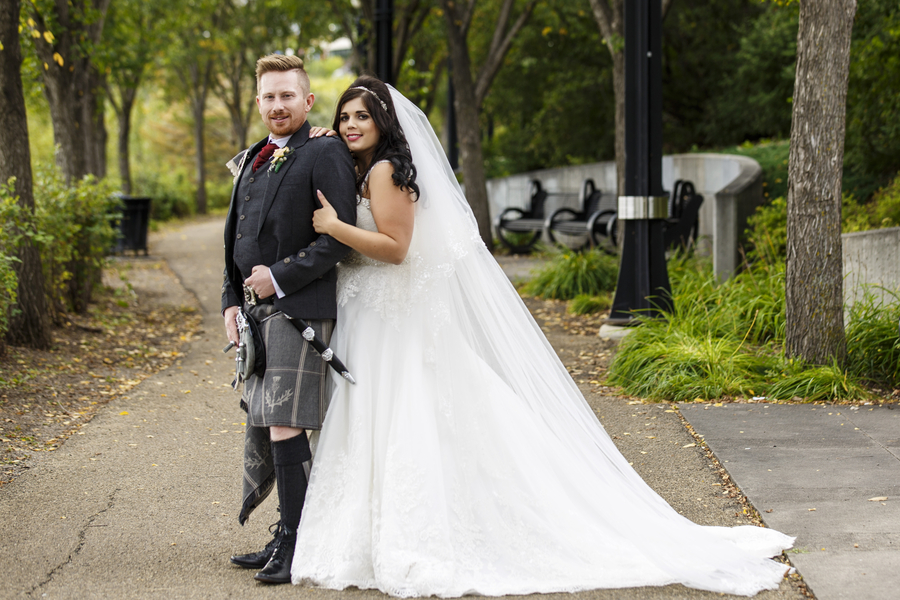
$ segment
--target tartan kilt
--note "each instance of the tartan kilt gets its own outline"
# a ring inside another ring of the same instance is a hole
[[[281,426],[317,430],[322,426],[329,398],[329,387],[328,366],[321,356],[301,335],[282,313],[262,321],[277,312],[272,304],[262,304],[251,306],[245,304],[245,309],[259,324],[266,351],[266,370],[263,378],[253,375],[245,382],[242,398],[242,405],[247,412],[248,426],[259,427]],[[306,321],[325,343],[329,345],[334,326],[334,319]]]

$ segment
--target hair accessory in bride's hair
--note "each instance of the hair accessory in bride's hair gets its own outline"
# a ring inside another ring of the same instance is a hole
[[[388,113],[388,108],[385,102],[373,91],[368,88],[361,86],[357,86],[350,89],[358,89],[363,90],[374,96],[378,101],[383,109]]]

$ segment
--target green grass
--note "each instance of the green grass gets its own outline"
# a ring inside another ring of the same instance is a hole
[[[835,362],[829,365],[817,366],[809,366],[797,361],[784,361],[791,365],[786,372],[782,371],[781,377],[775,376],[774,380],[768,387],[767,395],[773,399],[783,400],[800,399],[805,402],[832,400],[855,400],[868,398],[870,394],[857,378]]]
[[[857,377],[871,382],[877,385],[894,386],[900,383],[900,337],[898,337],[898,323],[900,323],[900,297],[895,293],[880,287],[867,287],[863,297],[850,308],[847,329],[847,344],[849,360],[849,370]]]
[[[878,294],[870,293],[850,309],[847,325],[848,364],[812,365],[784,358],[785,323],[784,290],[784,267],[760,262],[725,282],[717,282],[708,261],[701,258],[671,260],[669,269],[675,308],[661,319],[646,321],[623,340],[610,366],[608,383],[621,386],[626,394],[650,399],[673,401],[708,400],[717,398],[762,396],[775,400],[800,399],[804,401],[868,399],[871,395],[865,384],[896,386],[900,381],[900,341],[898,337],[899,304],[887,304]]]
[[[744,351],[741,344],[730,339],[713,337],[710,333],[704,336],[679,328],[676,322],[646,322],[623,340],[610,368],[609,383],[622,386],[628,394],[650,399],[677,401],[706,400],[728,396],[741,396],[756,394],[759,380],[770,366],[770,359]]]
[[[578,252],[566,249],[555,250],[549,263],[534,276],[523,288],[524,293],[542,298],[570,300],[581,294],[600,296],[615,289],[618,273],[617,259],[598,250],[589,250]]]
[[[578,315],[594,314],[609,309],[612,304],[612,293],[607,293],[600,296],[594,296],[587,294],[580,294],[574,297],[569,303],[567,307],[568,312]]]

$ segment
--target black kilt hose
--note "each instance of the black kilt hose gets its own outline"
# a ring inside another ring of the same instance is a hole
[[[266,350],[266,370],[263,377],[251,376],[245,384],[242,398],[247,414],[248,425],[254,427],[281,426],[316,430],[321,428],[330,395],[328,371],[328,366],[319,353],[305,340],[295,326],[270,303],[255,306],[245,305],[245,311],[259,323]],[[314,319],[307,321],[321,339],[328,345],[334,328],[334,319]]]

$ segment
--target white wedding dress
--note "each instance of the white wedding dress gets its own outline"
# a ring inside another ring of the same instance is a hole
[[[792,546],[793,539],[773,530],[749,526],[730,528],[698,526],[681,516],[644,483],[613,444],[502,271],[480,241],[474,221],[426,118],[394,89],[392,96],[419,172],[420,194],[411,251],[402,265],[387,265],[353,252],[339,267],[339,315],[332,346],[359,382],[355,386],[335,376],[335,390],[317,446],[292,569],[293,583],[336,589],[351,587],[377,589],[394,596],[502,595],[672,584],[743,595],[777,587],[787,567],[769,558]],[[365,200],[358,207],[358,227],[376,230],[374,220]]]

